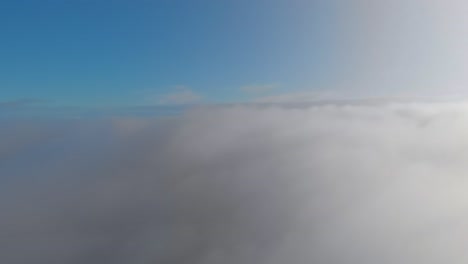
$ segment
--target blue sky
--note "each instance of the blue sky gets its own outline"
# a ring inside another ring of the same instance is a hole
[[[171,103],[178,96],[210,103],[248,101],[260,94],[289,92],[306,88],[322,87],[334,77],[336,66],[339,9],[335,1],[245,0],[228,1],[212,0],[91,0],[5,0],[0,2],[0,30],[2,34],[0,44],[0,101],[40,100],[47,104],[66,106],[129,106]],[[246,86],[260,89],[245,89]]]
[[[159,0],[2,0],[0,4],[0,109],[15,105],[39,105],[43,107],[114,108],[180,105],[190,103],[208,103],[294,101],[309,101],[323,98],[400,97],[468,97],[468,48],[468,18],[465,14],[468,4],[460,0],[371,0]]]

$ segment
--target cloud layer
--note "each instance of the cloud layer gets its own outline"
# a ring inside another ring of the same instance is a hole
[[[141,118],[36,122],[26,121],[3,121],[0,125],[0,163],[1,187],[0,263],[71,263],[82,264],[123,263],[144,264],[149,263],[194,264],[235,263],[323,263],[332,264],[357,263],[412,264],[467,263],[466,247],[468,224],[468,181],[466,177],[468,152],[468,106],[461,103],[435,104],[386,103],[371,105],[324,104],[301,108],[273,106],[264,107],[246,106],[194,110],[182,116],[169,119]]]
[[[194,92],[193,90],[186,86],[177,86],[173,88],[174,91],[161,97],[159,101],[159,104],[164,105],[181,105],[198,103],[202,100],[202,96]]]

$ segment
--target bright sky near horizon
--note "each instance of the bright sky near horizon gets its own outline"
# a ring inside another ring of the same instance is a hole
[[[182,0],[5,0],[0,2],[0,102],[18,102],[35,101],[64,106],[128,106],[185,104],[199,102],[209,103],[242,102],[260,99],[265,101],[296,97],[307,100],[318,91],[333,94],[338,91],[356,98],[362,94],[377,96],[398,95],[440,95],[439,91],[448,89],[457,94],[466,84],[468,20],[465,15],[468,4],[458,0],[398,0],[394,1],[334,0],[242,0],[230,1],[208,0],[198,1]]]

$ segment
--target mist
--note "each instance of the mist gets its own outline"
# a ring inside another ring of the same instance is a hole
[[[271,264],[298,263],[336,264],[353,263],[411,264],[468,263],[466,245],[468,234],[468,177],[468,105],[464,103],[385,103],[371,104],[322,104],[297,107],[276,105],[263,106],[249,105],[222,107],[208,107],[190,110],[182,115],[168,118],[106,118],[32,120],[4,119],[0,121],[0,263],[144,264],[148,263],[195,264],[266,263]]]

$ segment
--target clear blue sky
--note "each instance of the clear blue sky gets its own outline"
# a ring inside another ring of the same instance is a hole
[[[266,0],[25,0],[2,0],[0,4],[0,102],[31,99],[43,100],[54,104],[80,106],[126,106],[158,103],[172,93],[189,91],[206,102],[249,101],[253,95],[241,90],[242,86],[276,86],[276,92],[321,86],[329,78],[333,70],[339,12],[333,1]],[[182,85],[186,88],[173,88]]]

